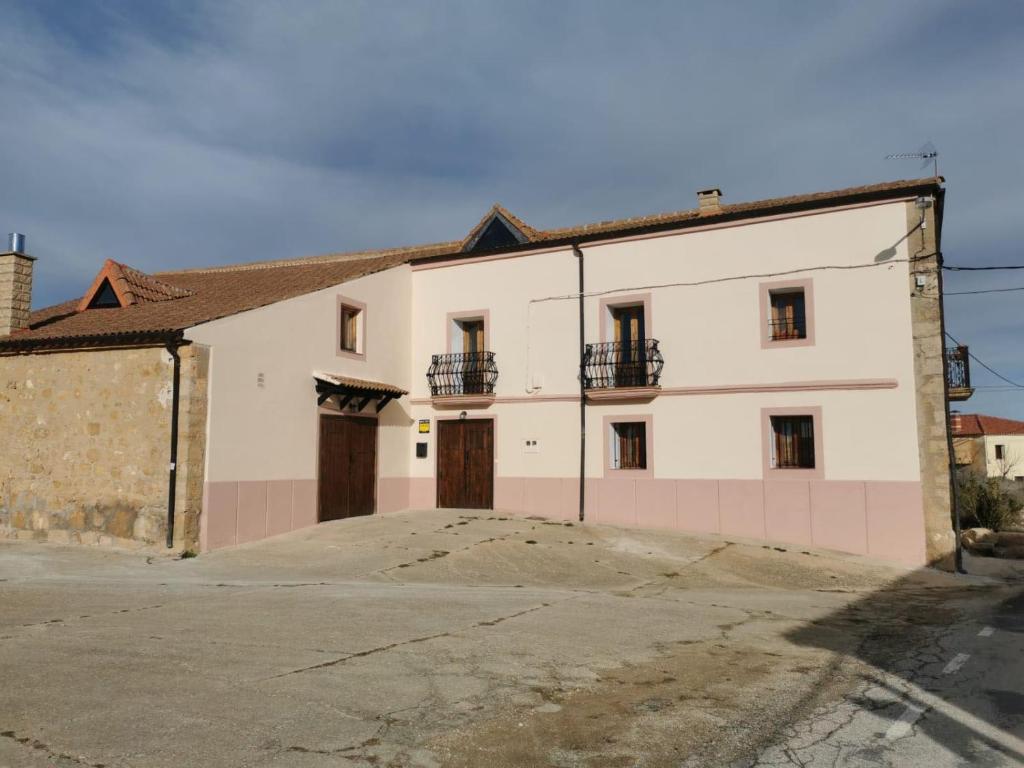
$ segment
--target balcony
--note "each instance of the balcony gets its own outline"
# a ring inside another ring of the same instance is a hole
[[[586,345],[583,358],[582,372],[584,386],[589,400],[643,399],[655,396],[660,389],[660,376],[665,364],[656,339],[646,339],[635,342],[609,342]]]
[[[970,383],[969,351],[967,346],[959,346],[946,349],[947,390],[949,399],[953,401],[961,401],[969,399],[974,391]]]
[[[494,401],[494,388],[499,376],[494,352],[483,351],[481,352],[453,353],[433,355],[427,375],[432,400],[435,405],[447,405],[469,407],[485,407]]]

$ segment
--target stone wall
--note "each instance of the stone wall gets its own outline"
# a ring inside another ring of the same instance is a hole
[[[926,227],[920,227],[922,211],[912,202],[907,202],[908,251],[911,259],[909,281],[911,301],[918,431],[925,530],[926,559],[930,564],[947,569],[952,569],[955,540],[951,517],[952,510],[949,442],[946,434],[949,427],[947,406],[941,295],[941,264],[936,241],[937,224],[934,205],[924,210]],[[925,287],[918,291],[915,282],[916,273],[925,277]]]
[[[125,544],[163,546],[166,536],[166,514],[173,368],[170,356],[164,348],[76,351],[0,357],[0,535],[68,543]],[[201,494],[205,424],[205,351],[183,347],[182,354],[182,387],[175,545],[180,549],[196,547]]]
[[[34,257],[9,252],[0,254],[0,336],[8,335],[13,331],[25,328],[29,322]]]

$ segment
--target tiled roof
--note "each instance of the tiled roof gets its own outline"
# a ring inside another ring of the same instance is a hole
[[[32,312],[29,328],[0,339],[0,351],[9,352],[44,347],[59,348],[100,343],[135,336],[148,338],[161,333],[169,334],[198,324],[256,308],[332,286],[408,262],[411,254],[428,254],[452,248],[450,242],[437,246],[309,259],[162,273],[149,277],[184,294],[171,300],[141,302],[119,308],[77,311],[81,300],[77,299]]]
[[[460,258],[466,239],[418,246],[159,273],[151,275],[113,261],[103,267],[116,275],[123,297],[132,297],[122,308],[79,310],[81,298],[32,312],[29,328],[0,339],[0,353],[22,351],[40,347],[65,348],[88,343],[107,343],[133,336],[150,338],[157,334],[178,332],[195,325],[305,294],[405,263],[438,258]],[[732,220],[804,208],[825,207],[853,202],[921,193],[942,183],[942,177],[907,180],[736,204],[724,204],[713,214],[693,209],[550,230],[534,230],[499,204],[492,208],[469,237],[497,211],[528,238],[527,242],[504,250],[513,251],[604,236],[623,236],[653,229]]]
[[[313,374],[314,378],[337,386],[358,390],[372,391],[399,396],[408,394],[407,391],[397,386],[385,383],[316,371]]]
[[[1024,435],[1024,421],[1020,421],[978,414],[960,414],[953,416],[953,435],[960,437],[969,437],[987,435],[999,436],[1004,435]]]

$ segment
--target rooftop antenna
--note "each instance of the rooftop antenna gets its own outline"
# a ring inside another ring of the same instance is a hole
[[[889,160],[900,159],[922,159],[921,169],[926,168],[931,162],[933,169],[933,177],[939,177],[937,159],[939,154],[936,148],[931,141],[927,141],[917,152],[907,153],[899,153],[886,155],[885,159]]]

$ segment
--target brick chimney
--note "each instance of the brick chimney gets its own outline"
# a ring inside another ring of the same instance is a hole
[[[699,208],[699,213],[702,215],[716,214],[722,211],[721,206],[720,199],[722,195],[721,190],[717,188],[702,190],[697,193]]]
[[[34,257],[25,254],[25,236],[13,232],[9,237],[8,250],[0,254],[0,336],[5,336],[28,327],[31,304],[31,295]]]
[[[963,430],[962,417],[961,413],[957,411],[951,411],[950,418],[952,431],[954,435],[958,435]]]

